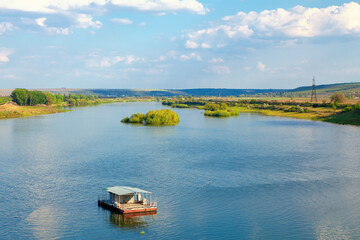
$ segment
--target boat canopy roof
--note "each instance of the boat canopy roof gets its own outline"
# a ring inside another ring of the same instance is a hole
[[[137,188],[130,187],[126,186],[113,186],[115,187],[110,187],[103,189],[105,190],[116,195],[125,195],[137,193],[151,193],[151,192]]]

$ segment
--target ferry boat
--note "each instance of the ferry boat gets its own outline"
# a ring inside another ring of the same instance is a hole
[[[152,193],[148,191],[137,188],[125,186],[113,186],[115,187],[104,188],[103,193],[101,197],[99,196],[98,202],[98,206],[111,210],[115,212],[126,214],[133,213],[131,214],[138,213],[157,213],[157,202],[152,201],[151,195]],[[106,198],[106,192],[110,194]]]

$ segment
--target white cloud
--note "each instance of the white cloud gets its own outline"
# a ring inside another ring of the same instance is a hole
[[[7,22],[0,22],[0,35],[1,35],[7,31],[11,31],[13,29],[13,25],[11,23]]]
[[[1,62],[6,63],[10,61],[9,56],[12,52],[11,50],[3,48],[0,48],[0,64]]]
[[[93,21],[93,19],[91,15],[85,14],[78,14],[76,18],[77,23],[77,27],[82,28],[86,28],[90,27],[95,28],[97,29],[102,27],[102,23],[99,21]]]
[[[166,60],[168,58],[166,56],[162,55],[161,56],[151,61],[154,62],[162,62]]]
[[[244,68],[245,71],[250,71],[251,69],[251,67],[249,66],[247,66],[245,67]]]
[[[197,54],[193,52],[194,53],[187,54],[189,55],[183,54],[181,55],[179,59],[181,61],[185,61],[194,59],[198,61],[202,61],[201,55],[200,57],[198,54]]]
[[[43,17],[41,18],[35,19],[35,23],[42,28],[47,32],[51,34],[66,35],[70,34],[69,33],[69,29],[67,28],[66,28],[48,27],[45,23],[47,19],[48,18]]]
[[[201,46],[203,48],[211,48],[211,45],[206,43],[202,43]]]
[[[148,75],[154,75],[165,74],[167,73],[164,69],[160,68],[151,68],[145,71],[147,72],[144,72]]]
[[[211,58],[213,59],[209,60],[209,63],[221,63],[225,61],[221,58]]]
[[[251,39],[270,40],[274,39],[282,41],[287,39],[306,38],[325,36],[360,35],[360,4],[351,1],[340,6],[331,6],[324,8],[308,8],[301,6],[297,6],[288,10],[283,9],[269,10],[265,10],[259,13],[255,12],[240,12],[235,15],[225,17],[218,23],[212,27],[195,31],[189,34],[185,46],[190,42],[195,46],[199,47],[205,42],[211,46],[223,45],[230,41],[239,40],[245,41]]]
[[[185,46],[187,48],[198,48],[199,45],[195,42],[193,41],[187,40]]]
[[[131,64],[140,60],[139,58],[135,57],[132,55],[128,56],[126,56],[125,59],[125,63],[130,65]]]
[[[100,59],[100,63],[95,63],[92,61],[91,60],[90,66],[103,67],[109,67],[121,62],[122,62],[127,65],[130,65],[136,62],[141,61],[145,61],[145,59],[133,56],[134,55],[129,55],[127,56],[122,56],[106,57],[102,57],[104,58]],[[94,56],[97,57],[97,55]]]
[[[147,24],[148,23],[144,21],[144,22],[139,23],[139,26],[142,27],[146,26]]]
[[[134,22],[130,20],[125,18],[115,18],[110,20],[113,21],[111,22],[122,24],[128,25],[133,23]]]
[[[2,0],[0,3],[0,9],[16,10],[29,12],[46,13],[57,13],[66,11],[94,6],[97,8],[102,8],[113,5],[119,7],[132,8],[136,10],[143,11],[170,12],[189,11],[198,14],[205,14],[206,10],[202,4],[196,0],[123,0],[83,0],[75,1],[53,0],[36,0],[32,1],[26,0]]]
[[[263,72],[264,71],[266,70],[266,65],[263,63],[259,61],[257,64],[257,66],[258,70]]]
[[[229,74],[231,73],[229,68],[227,66],[223,66],[217,65],[216,66],[212,66],[211,68],[212,72],[213,72],[220,75],[224,75]]]
[[[35,19],[36,24],[37,24],[42,27],[46,27],[45,23],[46,19],[47,18],[43,17],[41,18]]]

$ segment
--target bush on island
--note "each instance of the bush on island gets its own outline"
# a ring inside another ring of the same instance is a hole
[[[179,123],[180,122],[180,118],[177,113],[171,110],[167,109],[163,109],[159,110],[155,110],[157,111],[152,110],[150,111],[145,115],[140,113],[134,114],[129,118],[127,117],[121,120],[121,122],[126,123],[139,123],[147,125],[175,125]]]
[[[172,104],[171,107],[174,108],[188,108],[190,107],[186,104]]]
[[[204,115],[206,116],[215,117],[230,117],[233,115],[229,112],[224,110],[219,110],[217,111],[205,111]]]
[[[134,114],[132,114],[130,118],[127,117],[121,120],[121,122],[126,123],[143,123],[144,119],[144,114],[138,113]]]

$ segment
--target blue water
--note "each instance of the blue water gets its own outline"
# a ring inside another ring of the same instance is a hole
[[[151,127],[120,124],[121,119],[134,113],[163,108],[159,103],[119,103],[92,107],[76,108],[72,112],[28,118],[0,120],[0,239],[216,239],[360,239],[360,128],[317,122],[250,114],[224,119],[204,117],[201,111],[192,109],[175,109],[181,117],[180,125],[168,127]],[[151,191],[158,202],[158,213],[154,215],[129,218],[98,208],[97,199],[102,187],[125,185],[142,188]],[[140,231],[146,231],[142,237]]]

